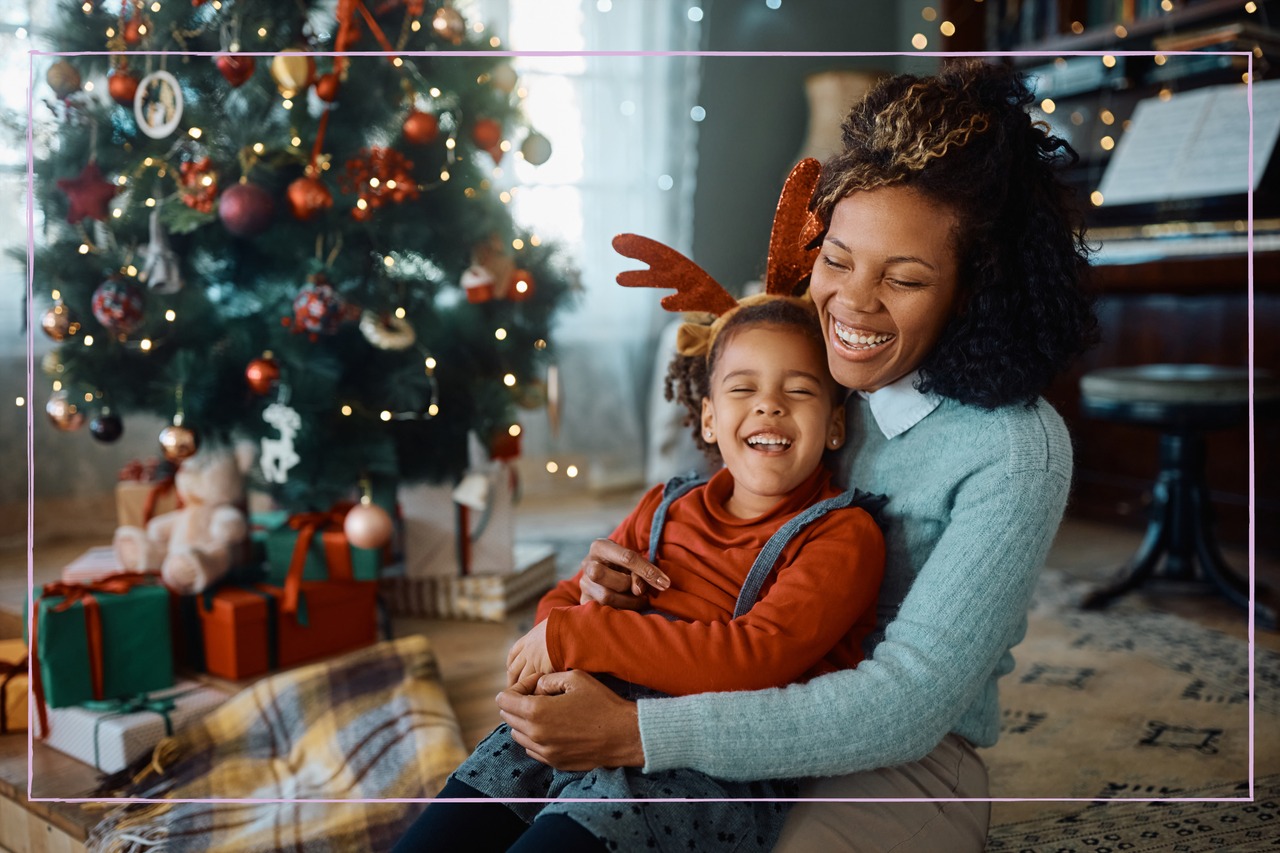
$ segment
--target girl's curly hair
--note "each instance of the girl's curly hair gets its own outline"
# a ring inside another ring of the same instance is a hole
[[[798,330],[813,341],[821,352],[824,368],[826,363],[825,344],[820,324],[815,312],[784,298],[742,306],[734,311],[716,337],[707,355],[688,356],[677,354],[669,364],[664,386],[666,400],[679,402],[687,410],[682,425],[693,427],[693,437],[698,448],[713,466],[724,463],[717,445],[704,440],[701,429],[702,399],[710,396],[710,380],[718,360],[725,347],[736,335],[747,328],[762,325],[782,326]],[[832,379],[833,403],[838,406],[843,389]]]
[[[852,108],[842,125],[843,150],[825,163],[811,206],[826,230],[836,203],[855,192],[891,185],[906,185],[956,212],[958,227],[952,236],[959,263],[960,309],[921,366],[917,389],[988,409],[1016,403],[1031,405],[1055,375],[1098,338],[1092,296],[1084,289],[1089,267],[1082,220],[1059,173],[1079,158],[1074,150],[1026,113],[1035,96],[1014,69],[973,60],[950,65],[933,77],[898,76],[882,81]]]

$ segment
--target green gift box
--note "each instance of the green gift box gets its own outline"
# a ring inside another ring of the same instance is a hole
[[[48,584],[38,603],[34,663],[38,661],[41,690],[47,707],[58,708],[81,704],[87,701],[117,699],[172,687],[174,682],[170,626],[170,594],[162,585],[136,580],[122,583],[116,578],[84,585]],[[94,635],[86,609],[96,607],[100,628],[100,642]],[[101,679],[101,695],[95,695],[95,670]],[[74,600],[64,608],[68,597]]]
[[[299,536],[310,536],[300,581],[348,580],[367,581],[377,580],[382,562],[382,550],[361,548],[350,545],[342,528],[342,521],[350,505],[339,505],[328,512],[298,514],[291,516],[276,528],[265,532],[265,547],[268,583],[283,587],[294,557]]]

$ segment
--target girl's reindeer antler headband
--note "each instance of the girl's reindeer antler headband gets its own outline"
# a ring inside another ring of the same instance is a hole
[[[635,234],[623,234],[613,238],[612,245],[620,254],[650,264],[650,269],[621,272],[617,277],[618,284],[628,287],[674,288],[677,293],[663,297],[660,304],[668,311],[698,311],[718,315],[711,325],[686,323],[680,327],[677,338],[677,351],[684,356],[708,355],[717,336],[731,315],[740,307],[778,299],[794,302],[811,311],[815,310],[809,295],[793,296],[795,290],[811,272],[818,250],[805,248],[822,230],[821,223],[809,213],[809,203],[822,168],[817,160],[809,158],[796,165],[786,180],[775,215],[770,242],[764,293],[738,301],[695,263],[668,246]]]

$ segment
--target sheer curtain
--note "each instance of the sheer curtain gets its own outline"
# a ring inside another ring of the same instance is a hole
[[[619,288],[616,273],[644,266],[614,253],[610,240],[621,232],[641,233],[689,254],[692,241],[692,214],[698,120],[699,57],[601,57],[519,57],[514,61],[529,122],[552,142],[553,156],[539,168],[516,159],[513,212],[518,221],[564,246],[580,273],[581,291],[575,309],[564,313],[554,336],[565,399],[560,435],[554,438],[541,414],[526,419],[524,453],[531,467],[555,459],[585,461],[586,484],[598,489],[639,485],[644,477],[646,427],[657,337],[670,317],[658,306],[660,292]],[[698,49],[702,39],[701,9],[687,0],[485,0],[475,4],[470,19],[486,21],[512,50],[672,51]]]

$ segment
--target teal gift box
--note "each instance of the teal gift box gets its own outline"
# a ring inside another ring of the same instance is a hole
[[[382,563],[383,550],[359,548],[350,545],[343,530],[342,521],[351,504],[339,504],[328,512],[294,514],[274,529],[265,531],[264,541],[269,585],[283,586],[291,568],[300,537],[308,538],[300,580],[307,581],[370,581],[377,580]]]
[[[130,585],[106,579],[86,585],[47,584],[37,606],[35,665],[38,661],[41,690],[47,708],[62,708],[90,701],[122,698],[172,687],[174,682],[170,624],[170,593],[160,584],[134,582]],[[91,655],[92,624],[86,617],[86,608],[95,606],[85,598],[90,595],[96,604],[100,626],[100,648]],[[94,670],[101,674],[101,695],[95,695]],[[69,595],[74,602],[63,608]]]

